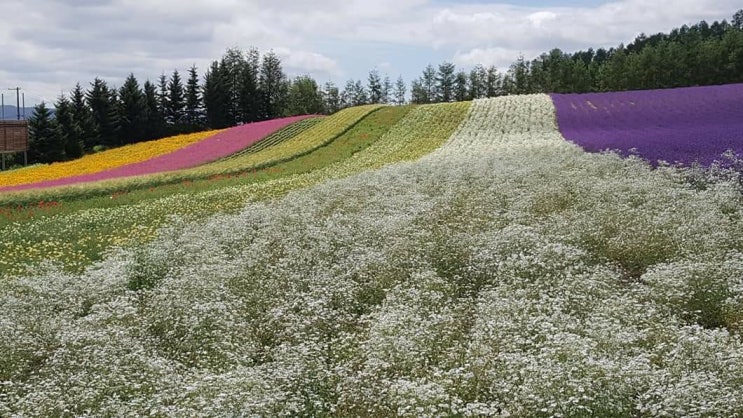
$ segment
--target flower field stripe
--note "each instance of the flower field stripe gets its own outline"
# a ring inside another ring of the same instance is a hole
[[[16,185],[34,183],[79,175],[94,173],[122,166],[147,160],[157,156],[169,153],[215,135],[221,131],[206,131],[196,133],[173,136],[157,140],[133,144],[88,155],[78,159],[69,161],[29,167],[0,173],[0,190]]]
[[[169,153],[142,161],[94,173],[28,184],[0,188],[0,192],[38,188],[63,186],[80,183],[113,179],[123,177],[139,176],[156,173],[185,169],[211,162],[237,152],[259,141],[274,132],[297,121],[311,117],[311,115],[304,115],[253,123],[235,127],[216,133],[201,141],[193,143]]]
[[[381,108],[381,105],[365,105],[344,109],[323,119],[318,123],[292,137],[273,146],[251,153],[220,161],[179,174],[188,174],[202,173],[211,175],[229,173],[254,168],[263,168],[307,154],[319,148],[328,144],[346,132],[370,113]]]
[[[433,153],[429,158],[437,158],[442,154],[470,155],[475,156],[485,153],[500,153],[515,149],[520,150],[526,148],[553,149],[557,152],[574,150],[574,147],[566,143],[558,131],[554,121],[554,107],[550,97],[544,94],[533,95],[511,96],[475,100],[464,122],[444,145]]]
[[[452,136],[463,122],[470,109],[471,102],[456,102],[419,105],[407,114],[405,118],[395,125],[376,142],[371,146],[348,159],[326,169],[324,173],[317,173],[330,178],[338,178],[358,173],[365,170],[371,170],[392,164],[419,159],[439,148]]]
[[[559,128],[564,137],[590,152],[617,150],[625,155],[636,154],[655,165],[659,162],[690,164],[697,162],[703,165],[708,165],[717,160],[722,160],[722,154],[729,150],[739,155],[743,152],[743,84],[638,91],[582,94],[553,94],[552,98],[556,106]]]
[[[322,121],[322,117],[318,117],[314,118],[309,118],[298,121],[272,134],[258,142],[244,149],[226,157],[222,160],[232,159],[241,156],[258,152],[266,148],[277,145],[301,133]]]

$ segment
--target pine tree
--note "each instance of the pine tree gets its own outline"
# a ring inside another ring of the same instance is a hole
[[[205,75],[204,80],[203,94],[207,124],[210,128],[215,129],[225,128],[232,125],[232,120],[229,113],[230,97],[230,93],[223,72],[223,68],[218,61],[214,61]]]
[[[188,126],[189,124],[189,130],[200,130],[204,123],[201,89],[196,65],[193,65],[189,70],[189,77],[186,84],[185,111],[185,121]]]
[[[468,98],[471,100],[487,97],[487,70],[480,64],[478,64],[473,67],[469,74],[468,81]]]
[[[64,159],[70,160],[78,158],[82,156],[84,151],[83,134],[79,124],[75,121],[73,106],[69,99],[62,94],[55,104],[55,118],[57,122],[59,138],[64,145]]]
[[[259,120],[260,116],[261,100],[261,95],[259,89],[260,57],[259,51],[252,47],[246,54],[240,71],[239,84],[239,96],[238,100],[239,108],[239,121],[244,122],[253,122]]]
[[[144,135],[146,120],[146,108],[145,97],[134,75],[130,74],[127,78],[122,86],[119,90],[120,108],[120,122],[121,128],[120,133],[123,143],[132,143],[144,140]]]
[[[80,130],[80,141],[82,142],[84,151],[92,151],[93,147],[97,145],[98,135],[95,125],[93,121],[91,111],[87,104],[85,94],[80,84],[77,83],[71,94],[71,99],[72,113],[74,121],[78,126]]]
[[[391,97],[393,86],[389,75],[385,74],[382,84],[382,94],[381,103],[385,104],[389,104],[391,101]]]
[[[343,92],[341,96],[344,107],[358,106],[368,104],[369,100],[366,89],[360,80],[349,79],[347,82]]]
[[[60,138],[56,121],[52,116],[50,111],[43,102],[34,107],[34,111],[28,123],[29,127],[29,158],[31,162],[47,163],[64,160],[64,144]]]
[[[272,51],[264,55],[261,65],[259,80],[259,84],[262,97],[261,115],[262,119],[273,119],[283,114],[286,107],[286,102],[288,91],[288,82],[286,76],[283,71],[280,58]]]
[[[167,116],[169,104],[168,85],[168,80],[166,75],[163,73],[159,76],[158,81],[157,95],[158,101],[158,111],[163,117],[164,122],[167,123]]]
[[[529,67],[522,54],[520,55],[516,61],[510,67],[507,74],[510,81],[507,92],[509,94],[525,94],[530,92],[529,79]]]
[[[425,94],[424,101],[418,103],[434,103],[438,97],[436,78],[436,71],[433,65],[429,64],[424,70],[422,75],[420,79],[420,86]]]
[[[454,93],[454,101],[465,101],[469,99],[468,85],[467,87],[468,81],[467,74],[463,71],[461,71],[456,74],[455,78]]]
[[[394,86],[392,96],[393,96],[394,104],[399,105],[404,105],[406,102],[406,85],[401,75],[397,79]]]
[[[164,116],[161,111],[157,87],[151,82],[148,79],[144,84],[143,89],[143,93],[145,105],[145,119],[143,131],[143,140],[149,140],[159,138],[165,135],[165,123]]]
[[[338,88],[335,84],[328,80],[323,89],[323,103],[324,113],[328,114],[332,114],[340,110],[341,106],[341,100],[340,93]]]
[[[451,102],[454,98],[454,91],[456,79],[455,78],[455,66],[453,63],[445,62],[438,66],[438,72],[436,78],[436,100],[440,102]]]
[[[167,88],[168,101],[165,114],[166,122],[171,125],[178,127],[183,124],[185,119],[185,99],[184,88],[177,68],[173,73],[168,83]],[[179,127],[175,129],[180,131]]]
[[[227,93],[225,105],[227,110],[227,115],[226,117],[229,121],[229,127],[243,121],[241,114],[241,101],[242,79],[243,74],[246,63],[246,59],[242,51],[236,48],[230,48],[224,54],[220,62],[220,76]]]
[[[411,81],[411,102],[415,104],[423,104],[430,103],[428,92],[424,86],[421,78],[421,79]]]
[[[367,87],[369,103],[374,104],[382,103],[382,81],[378,71],[375,69],[371,70],[368,76],[368,82]]]
[[[485,83],[485,87],[486,97],[490,98],[500,96],[503,94],[503,81],[501,76],[497,69],[493,64],[487,70],[486,78]]]
[[[91,84],[91,88],[86,94],[86,101],[91,111],[92,118],[97,134],[97,144],[106,147],[114,147],[122,145],[119,135],[120,126],[118,116],[118,105],[115,92],[109,89],[106,82],[96,77]]]

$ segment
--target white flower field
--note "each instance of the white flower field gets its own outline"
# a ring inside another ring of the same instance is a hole
[[[44,263],[30,276],[5,281],[0,297],[0,416],[353,416],[668,417],[743,416],[743,194],[736,178],[708,178],[690,183],[694,170],[651,166],[637,158],[624,159],[614,154],[589,154],[564,139],[557,129],[553,103],[546,94],[474,100],[460,125],[444,144],[419,159],[424,142],[406,150],[406,131],[430,129],[434,138],[437,119],[425,119],[415,109],[376,144],[327,170],[283,180],[270,187],[296,182],[309,185],[277,199],[248,203],[241,212],[196,220],[172,218],[149,245],[110,251],[106,258],[78,275]],[[220,192],[249,195],[266,185]]]

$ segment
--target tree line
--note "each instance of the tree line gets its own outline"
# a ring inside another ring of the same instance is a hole
[[[411,100],[415,103],[457,101],[514,94],[543,93],[577,93],[653,89],[735,83],[743,82],[743,9],[734,14],[730,23],[725,20],[709,24],[703,21],[691,26],[685,25],[670,32],[648,36],[641,34],[630,44],[608,49],[603,48],[567,53],[555,48],[529,61],[520,56],[503,74],[493,66],[486,68],[478,64],[470,72],[456,71],[454,64],[446,62],[436,67],[429,64],[418,79],[411,83]]]
[[[290,115],[332,113],[346,107],[374,103],[401,105],[410,102],[419,104],[468,100],[514,94],[614,91],[663,88],[743,82],[743,9],[734,14],[731,22],[702,22],[649,36],[642,34],[626,46],[569,53],[554,49],[528,61],[522,55],[503,72],[492,66],[476,65],[468,71],[459,70],[450,62],[426,66],[420,77],[412,81],[409,87],[400,76],[394,81],[374,68],[365,81],[349,79],[342,90],[330,81],[321,86],[310,76],[304,75],[289,79],[283,69],[281,59],[272,51],[262,54],[255,47],[244,52],[238,49],[228,49],[219,60],[213,61],[201,79],[195,66],[190,67],[185,83],[177,69],[169,77],[162,73],[156,83],[147,80],[141,86],[133,74],[129,75],[120,88],[110,87],[106,81],[96,78],[85,91],[79,82],[68,96],[60,96],[54,105],[55,114],[43,103],[37,106],[29,122],[31,136],[29,158],[30,162],[50,162],[76,158],[98,150],[181,133],[221,128]]]

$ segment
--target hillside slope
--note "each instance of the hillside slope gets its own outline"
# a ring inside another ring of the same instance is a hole
[[[187,200],[199,203],[238,194],[254,197],[269,190],[295,190],[279,199],[249,202],[240,212],[172,223],[150,244],[112,253],[94,267],[73,275],[48,266],[33,276],[9,281],[0,294],[4,317],[0,329],[0,381],[13,383],[0,386],[0,415],[36,414],[260,416],[731,416],[743,415],[743,282],[743,203],[737,182],[711,182],[703,189],[690,187],[681,171],[667,168],[653,169],[638,160],[588,153],[563,139],[556,127],[552,102],[545,94],[414,108],[374,143],[331,167],[259,184],[157,202],[166,206]],[[369,171],[383,154],[391,164]]]

